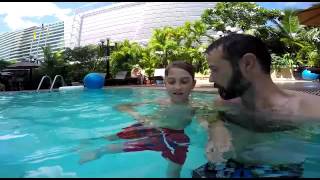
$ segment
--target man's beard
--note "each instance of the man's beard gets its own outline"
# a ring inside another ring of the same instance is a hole
[[[217,88],[218,88],[219,95],[220,95],[222,99],[227,100],[239,97],[243,95],[251,86],[251,83],[244,79],[239,69],[237,68],[233,68],[236,69],[233,74],[226,88],[223,87],[218,84],[214,83],[214,87]]]

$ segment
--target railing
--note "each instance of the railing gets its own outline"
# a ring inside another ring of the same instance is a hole
[[[61,75],[57,75],[54,77],[53,84],[52,82],[50,89],[50,93],[52,90],[54,85],[57,78],[60,77],[62,82],[62,86],[65,86],[65,83],[63,77]]]
[[[52,83],[52,82],[51,78],[47,75],[46,75],[42,77],[37,89],[36,92],[38,92],[45,78],[49,78],[50,82],[50,86]]]

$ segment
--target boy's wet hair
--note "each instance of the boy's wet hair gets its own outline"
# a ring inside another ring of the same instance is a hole
[[[168,65],[165,70],[165,76],[168,76],[169,70],[172,68],[178,68],[182,69],[186,71],[191,75],[193,80],[194,80],[195,72],[194,68],[190,63],[183,61],[174,61]]]

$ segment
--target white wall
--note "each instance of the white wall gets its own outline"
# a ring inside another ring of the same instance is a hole
[[[127,39],[140,42],[148,40],[151,36],[153,29],[166,26],[178,26],[182,25],[187,21],[199,20],[201,15],[206,8],[213,8],[216,3],[214,2],[125,2],[123,3],[119,3],[94,10],[81,14],[82,18],[82,22],[80,38],[80,46],[91,44],[97,44],[99,40],[109,38],[113,41],[120,41]],[[68,37],[70,33],[65,32],[65,37]],[[65,46],[68,46],[67,42]]]

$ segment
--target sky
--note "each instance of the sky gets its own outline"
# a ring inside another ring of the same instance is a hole
[[[53,23],[59,21],[66,21],[71,19],[75,9],[79,8],[84,9],[91,9],[112,4],[112,2],[0,2],[0,34],[5,32],[9,32],[26,28],[34,26],[41,26],[42,23]],[[270,9],[280,9],[291,8],[304,9],[310,7],[314,2],[257,2],[257,4],[265,8]]]

